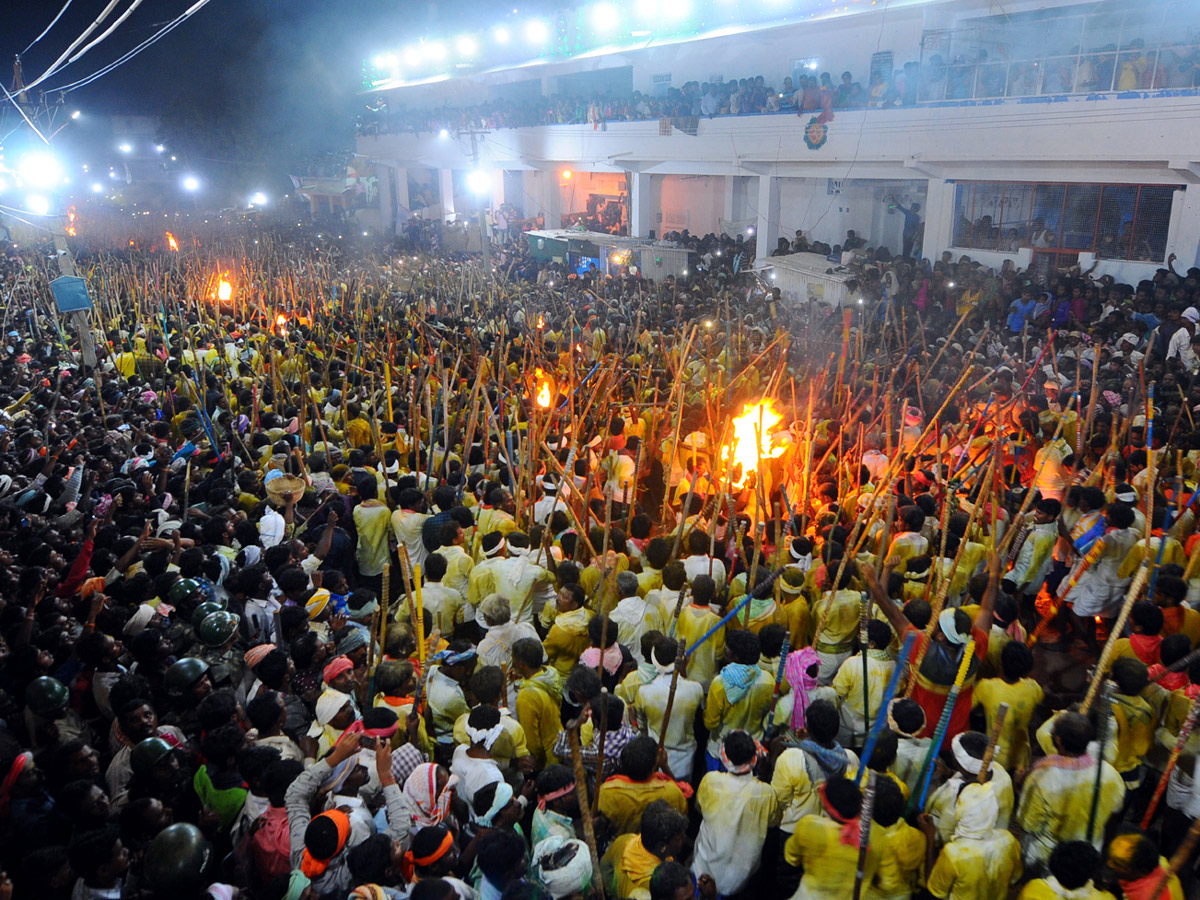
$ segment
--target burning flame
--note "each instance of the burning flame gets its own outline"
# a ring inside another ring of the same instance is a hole
[[[217,295],[218,299],[222,301],[229,301],[232,295],[232,284],[223,278],[222,277],[218,284]]]
[[[539,382],[539,388],[536,397],[536,402],[539,407],[545,409],[549,408],[551,404],[551,393],[549,380],[545,379],[541,368],[535,369],[535,377]]]
[[[537,329],[543,329],[545,324],[543,316],[539,315],[537,322]]]
[[[722,460],[732,460],[734,471],[734,486],[743,487],[748,473],[757,470],[759,459],[775,458],[783,454],[785,446],[773,444],[771,432],[782,420],[782,415],[777,412],[770,401],[765,400],[755,404],[744,404],[743,414],[733,420],[733,436],[731,444],[722,448]]]
[[[165,233],[168,249],[174,252],[179,252],[180,248],[175,236],[169,231]]]
[[[287,318],[284,314],[280,314],[276,317],[275,322],[276,326],[282,328],[287,324]]]

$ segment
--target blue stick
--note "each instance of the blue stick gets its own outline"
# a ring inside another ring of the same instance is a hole
[[[686,652],[685,656],[690,656],[701,645],[711,637],[736,615],[750,602],[753,597],[753,593],[749,592],[743,597],[733,609],[729,611],[726,615],[695,642]]]
[[[887,709],[907,666],[908,658],[916,640],[917,632],[911,630],[905,637],[890,680],[884,692],[879,714],[876,718],[863,748],[860,765],[855,778],[855,786],[860,784],[868,766],[873,750],[887,717]]]

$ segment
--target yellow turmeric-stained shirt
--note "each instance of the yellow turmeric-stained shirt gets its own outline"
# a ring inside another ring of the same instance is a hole
[[[1015,837],[1006,830],[995,829],[983,840],[954,840],[943,848],[930,873],[927,886],[930,893],[940,900],[981,900],[1006,897],[1010,886],[1020,879],[1023,871],[1020,847]]]
[[[785,860],[789,865],[803,868],[803,877],[791,900],[830,900],[834,898],[849,898],[853,894],[859,850],[857,846],[843,843],[841,835],[842,824],[818,815],[806,815],[799,820],[784,849]],[[872,838],[869,842],[864,869],[864,884],[870,884],[875,880],[880,863],[881,853],[878,842]]]
[[[1038,682],[1031,678],[1023,678],[1011,684],[1000,678],[991,678],[977,682],[972,697],[974,705],[983,707],[986,717],[988,734],[991,734],[998,709],[1002,703],[1008,703],[1008,710],[995,751],[995,761],[1010,773],[1029,767],[1031,760],[1030,737],[1029,728],[1033,714],[1044,697],[1044,691]]]
[[[880,845],[880,859],[875,878],[867,885],[864,894],[867,900],[889,900],[893,898],[910,896],[924,881],[926,838],[924,834],[901,819],[887,827],[874,823],[870,836],[871,843]]]

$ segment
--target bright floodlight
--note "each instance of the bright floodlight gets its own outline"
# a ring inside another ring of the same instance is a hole
[[[92,192],[97,193],[101,193],[103,190],[103,186],[100,182],[96,182],[91,185]]]
[[[546,23],[542,20],[534,19],[526,23],[524,29],[524,33],[526,40],[532,44],[539,45],[543,44],[549,39],[549,29]]]
[[[160,153],[164,152],[165,148],[165,146],[161,144],[156,144],[158,145],[155,145],[156,152]]]
[[[449,138],[449,133],[447,129],[443,128],[439,130],[438,137],[443,140]]]
[[[60,162],[52,154],[45,152],[36,152],[23,157],[18,166],[18,173],[24,181],[33,186],[44,188],[58,183],[64,174]]]
[[[48,199],[40,195],[31,195],[26,198],[26,208],[35,215],[44,216],[49,213],[50,205]]]
[[[200,187],[200,181],[195,175],[188,175],[183,178],[182,183],[183,188],[190,192],[196,192]]]
[[[71,117],[73,120],[79,118],[81,114],[81,110],[75,110],[71,113]]]
[[[511,36],[508,28],[503,26],[498,26],[492,31],[493,38],[497,44],[504,45],[508,44]]]
[[[458,55],[465,58],[473,57],[477,53],[478,45],[476,39],[468,35],[464,35],[456,38],[455,47]]]
[[[481,170],[474,170],[469,172],[466,179],[468,188],[475,194],[485,194],[491,190],[492,179],[488,172]]]
[[[424,56],[428,59],[435,62],[443,60],[446,55],[446,50],[443,44],[435,41],[425,45],[424,50]]]
[[[407,65],[411,67],[419,65],[422,59],[421,47],[414,45],[409,45],[404,49],[403,54],[404,60]]]
[[[133,148],[129,143],[122,143],[119,147],[119,149],[122,153],[127,154],[131,153]]]
[[[250,203],[253,205],[262,206],[268,204],[268,197],[264,192],[258,191],[253,194],[250,199]]]
[[[396,67],[400,61],[396,54],[389,53],[379,55],[374,58],[373,62],[376,68],[383,69],[390,69]]]
[[[619,14],[615,6],[609,2],[600,2],[591,7],[590,18],[592,25],[598,32],[609,33],[615,30],[619,23]]]

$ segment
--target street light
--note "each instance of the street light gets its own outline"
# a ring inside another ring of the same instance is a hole
[[[250,205],[263,206],[268,203],[268,197],[264,192],[258,191],[253,194],[250,199]]]
[[[22,180],[35,187],[46,188],[61,182],[63,174],[61,163],[52,154],[45,152],[36,152],[27,155],[22,158],[18,166],[18,173]]]
[[[119,149],[122,153],[127,154],[131,153],[133,148],[129,143],[122,143],[119,147]]]
[[[474,170],[469,172],[466,179],[468,188],[474,193],[482,195],[487,193],[491,190],[492,182],[491,176],[488,172],[481,170]]]
[[[200,187],[200,181],[195,175],[186,175],[181,182],[184,189],[190,192],[198,191]]]

